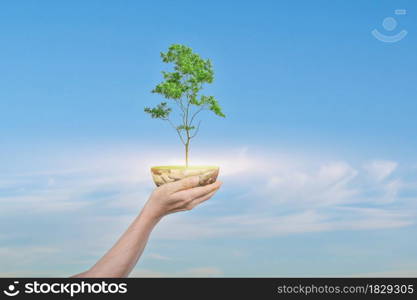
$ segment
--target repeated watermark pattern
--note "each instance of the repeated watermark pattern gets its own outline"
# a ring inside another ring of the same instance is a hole
[[[408,31],[404,29],[395,34],[386,34],[382,33],[376,29],[375,29],[371,31],[372,35],[377,39],[382,42],[389,43],[395,43],[405,38],[408,33]],[[388,32],[392,32],[396,29],[398,25],[397,20],[393,17],[386,17],[382,22],[382,27]],[[407,14],[407,13],[406,9],[397,9],[393,12],[397,16],[403,16]]]
[[[8,285],[7,289],[6,289],[3,291],[5,295],[12,297],[17,296],[20,292],[17,288],[18,283],[19,285],[19,281],[14,281],[13,284]]]
[[[96,282],[75,281],[73,282],[39,282],[35,279],[34,281],[26,282],[19,288],[19,281],[14,281],[13,284],[9,284],[3,291],[4,294],[10,297],[18,296],[21,293],[25,295],[43,295],[48,294],[63,295],[67,295],[72,298],[79,294],[127,294],[127,283],[111,282],[110,283],[103,280]]]

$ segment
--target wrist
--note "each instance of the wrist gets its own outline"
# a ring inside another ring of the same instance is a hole
[[[145,205],[145,206],[142,210],[139,215],[139,219],[140,218],[147,223],[149,223],[153,225],[156,225],[160,220],[163,216],[155,212],[152,208],[147,205]]]

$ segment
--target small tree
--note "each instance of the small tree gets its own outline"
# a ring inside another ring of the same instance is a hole
[[[180,124],[176,126],[170,117],[173,108],[168,106],[167,102],[162,102],[153,108],[145,107],[144,111],[149,114],[152,118],[161,119],[168,122],[176,131],[185,148],[185,164],[187,168],[189,164],[189,152],[190,142],[197,134],[199,130],[201,121],[195,124],[197,115],[204,110],[210,110],[219,116],[225,117],[216,99],[212,96],[199,95],[204,83],[212,83],[214,79],[214,73],[210,59],[204,60],[190,48],[186,46],[177,44],[171,45],[166,53],[161,53],[162,62],[174,64],[174,72],[162,72],[164,80],[153,89],[152,92],[160,94],[167,99],[172,99],[179,109],[180,115]]]

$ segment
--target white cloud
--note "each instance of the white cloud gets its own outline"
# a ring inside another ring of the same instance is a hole
[[[42,278],[51,277],[66,277],[66,276],[62,274],[62,272],[51,270],[49,270],[45,271],[46,268],[42,271],[30,269],[25,269],[17,271],[5,272],[1,272],[0,270],[0,278],[8,278],[19,277],[23,278],[34,277],[44,277]]]
[[[161,255],[157,253],[150,253],[145,257],[152,259],[166,261],[170,260],[172,259],[166,256]]]
[[[33,195],[23,196],[17,196],[1,197],[0,204],[2,207],[0,214],[9,214],[16,213],[20,214],[25,213],[46,213],[65,212],[77,210],[81,209],[89,204],[87,203],[71,201],[67,195],[63,195],[54,193],[41,193],[43,192]]]
[[[214,198],[195,211],[170,215],[157,226],[151,238],[160,240],[169,239],[208,239],[221,237],[244,238],[271,238],[286,235],[344,230],[369,230],[406,227],[416,223],[417,183],[398,170],[397,163],[392,161],[374,161],[362,163],[357,166],[344,160],[311,159],[301,156],[271,152],[265,153],[256,153],[244,148],[219,152],[206,150],[200,154],[204,159],[195,158],[195,163],[220,165],[223,188]],[[56,239],[59,250],[63,244],[73,251],[81,251],[89,255],[86,259],[91,262],[102,255],[117,239],[137,214],[154,187],[149,171],[150,161],[158,161],[159,153],[116,153],[109,154],[65,159],[63,163],[49,164],[45,170],[21,172],[13,174],[1,174],[0,179],[0,216],[19,220],[32,215],[34,224],[48,216],[69,216],[77,219],[61,225],[73,233],[67,237],[57,237],[47,230],[42,234],[47,238]],[[21,255],[27,255],[26,263],[44,257],[45,252],[35,250],[31,256],[24,248],[10,248],[0,251],[0,264],[4,264],[6,260],[18,260]],[[184,270],[173,275],[204,273],[218,275],[222,271],[203,267],[196,270]],[[11,246],[13,236],[29,234],[31,229],[17,227],[6,237]],[[167,273],[140,269],[135,274],[163,276]],[[147,256],[152,260],[169,260],[169,258],[157,253],[152,253]],[[7,264],[6,270],[14,270],[13,264]],[[163,164],[176,161],[169,158]],[[58,218],[53,224],[61,226]]]
[[[355,196],[358,192],[356,188],[348,186],[357,175],[359,173],[345,162],[324,163],[316,170],[301,170],[294,166],[290,166],[285,169],[278,168],[270,177],[266,184],[266,188],[269,195],[274,194],[273,198],[278,202],[290,202],[300,204],[306,203],[312,205],[332,205],[343,202],[348,198]]]
[[[405,263],[399,264],[398,263],[390,268],[387,268],[383,271],[370,272],[357,274],[349,275],[349,277],[413,277],[417,277],[417,263],[414,261],[413,261]]]
[[[221,175],[229,177],[238,175],[239,174],[253,171],[262,166],[261,162],[255,159],[251,158],[248,152],[248,148],[244,147],[236,150],[231,153],[231,155],[226,156],[224,155],[219,158],[215,155],[210,158],[211,164],[217,165],[221,166]]]
[[[220,217],[198,217],[170,216],[162,221],[154,233],[153,238],[160,239],[199,239],[223,237],[246,238],[264,238],[303,233],[344,230],[363,230],[393,228],[408,226],[413,224],[417,213],[384,209],[362,208],[337,207],[330,210],[306,210],[290,214],[281,215],[265,214],[248,214]]]
[[[137,269],[133,270],[129,276],[129,277],[134,278],[149,277],[153,278],[154,277],[169,277],[173,275],[168,273],[153,270],[140,268],[135,268]]]
[[[379,160],[375,160],[370,162],[369,162],[364,165],[364,168],[371,178],[372,178],[378,181],[382,181],[383,180],[392,174],[396,169],[398,165],[398,163],[393,161]]]
[[[73,157],[70,161],[66,159],[56,163],[55,169],[50,164],[46,170],[20,172],[12,174],[4,174],[0,176],[0,204],[2,208],[0,214],[21,214],[22,212],[37,213],[66,212],[83,209],[91,203],[91,195],[105,191],[111,191],[115,192],[113,196],[105,196],[110,199],[106,205],[110,208],[136,209],[145,202],[149,195],[149,191],[154,188],[150,173],[150,161],[156,161],[154,152],[150,154],[126,153],[105,153],[101,155],[92,155],[85,157]],[[221,176],[228,176],[242,172],[251,168],[252,166],[244,148],[235,150],[227,157],[216,156],[209,152],[204,162],[196,157],[196,163],[206,164],[217,161],[217,164],[221,166]],[[173,159],[167,159],[164,163],[174,163]],[[232,167],[234,164],[237,168]]]
[[[417,270],[415,269],[399,269],[397,270],[390,270],[379,272],[362,273],[360,274],[350,275],[347,277],[369,277],[376,278],[374,277],[381,278],[389,278],[396,277],[400,278],[409,277],[416,278],[417,276]]]
[[[248,233],[258,226],[263,230],[253,232],[262,235],[282,234],[328,230],[341,227],[340,223],[328,220],[339,218],[340,212],[339,206],[385,205],[399,202],[398,193],[405,185],[402,179],[397,177],[386,180],[397,167],[397,162],[377,160],[365,163],[364,169],[357,169],[344,161],[310,161],[306,158],[288,155],[270,153],[254,155],[246,148],[242,148],[220,154],[212,151],[206,151],[204,164],[217,161],[222,167],[226,182],[224,189],[229,184],[240,192],[234,196],[242,198],[239,214],[231,214],[232,210],[224,216],[199,217],[198,222],[200,226],[188,226],[195,221],[183,214],[170,217],[166,223],[177,228],[182,228],[176,236],[200,236],[211,237],[238,231],[244,233]],[[46,213],[56,212],[62,213],[86,209],[96,201],[100,202],[100,207],[96,212],[96,217],[115,209],[133,213],[144,204],[153,186],[149,172],[147,160],[155,160],[156,154],[119,153],[115,150],[112,154],[94,155],[73,160],[67,168],[59,168],[54,172],[51,166],[45,171],[23,173],[3,178],[3,185],[0,191],[1,214]],[[393,227],[410,224],[408,214],[398,216],[393,214],[386,219],[386,223]],[[378,226],[382,228],[384,221],[372,216],[367,219],[364,214],[361,227],[368,228]],[[209,201],[216,207],[228,202],[226,200]],[[170,238],[172,235],[159,231],[158,236]],[[392,211],[387,207],[379,207],[381,213]],[[376,181],[368,181],[365,177],[371,174]],[[246,226],[248,220],[256,220],[251,226]],[[194,162],[203,163],[197,156]],[[408,212],[405,206],[402,211]],[[348,228],[349,219],[345,223]],[[221,196],[220,192],[215,199]]]
[[[0,260],[1,272],[4,272],[6,270],[20,270],[25,269],[39,261],[44,261],[49,259],[53,256],[58,255],[61,251],[60,249],[55,247],[39,246],[7,246],[5,247],[0,247]]]
[[[193,268],[185,270],[182,274],[186,276],[190,275],[191,276],[199,276],[203,277],[214,276],[218,276],[223,275],[223,273],[219,268],[215,267],[200,267],[198,268]]]

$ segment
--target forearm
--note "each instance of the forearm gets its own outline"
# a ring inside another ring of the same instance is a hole
[[[171,213],[188,210],[209,199],[220,187],[221,183],[217,181],[209,185],[203,186],[199,186],[199,176],[193,176],[174,182],[165,184],[157,188],[152,194],[139,216],[133,222],[117,242],[92,268],[85,272],[78,274],[72,277],[124,277],[128,276],[140,257],[145,247],[150,234],[153,229],[162,217]]]
[[[145,247],[151,232],[160,219],[149,214],[145,208],[133,222],[126,231],[112,248],[89,270],[83,273],[73,276],[76,277],[127,277],[136,264]]]

